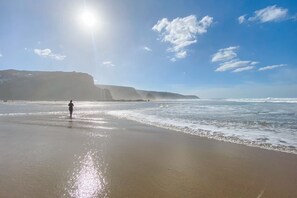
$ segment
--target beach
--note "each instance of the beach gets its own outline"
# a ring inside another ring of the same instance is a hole
[[[131,120],[121,119],[104,114],[97,114],[92,120],[79,118],[69,119],[66,111],[65,115],[55,114],[4,116],[0,117],[0,197],[257,197],[297,197],[297,155],[288,153],[274,151],[243,145],[230,143],[178,132],[139,123]]]
[[[297,0],[242,1],[160,0],[0,0],[0,198],[297,198],[297,7]]]

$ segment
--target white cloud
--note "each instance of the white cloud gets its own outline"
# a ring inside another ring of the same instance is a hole
[[[64,55],[52,53],[52,51],[51,50],[47,48],[48,49],[34,49],[34,53],[42,57],[48,58],[52,58],[56,60],[61,61],[65,59],[67,57]]]
[[[153,28],[152,28],[154,31],[161,32],[163,28],[164,28],[170,24],[170,23],[167,18],[163,18],[163,19],[158,21],[156,25],[155,24]]]
[[[257,10],[253,13],[255,13],[253,17],[249,17],[248,20],[251,21],[257,21],[261,23],[270,22],[274,22],[283,20],[287,19],[288,15],[288,9],[284,8],[278,7],[275,5],[271,6],[269,6],[265,8],[260,10]]]
[[[149,52],[153,50],[152,49],[146,46],[142,48],[144,49],[144,50]]]
[[[232,59],[236,57],[237,57],[237,53],[234,51],[236,50],[240,47],[238,46],[231,46],[231,47],[220,49],[219,49],[217,53],[215,53],[212,57],[212,62],[214,62],[227,61]]]
[[[232,71],[233,72],[238,73],[239,72],[246,71],[254,69],[254,66],[248,66],[244,67],[238,68]]]
[[[0,52],[0,57],[4,57],[3,56]]]
[[[209,16],[205,16],[198,22],[195,15],[191,15],[183,18],[176,18],[170,21],[166,18],[160,20],[153,26],[152,30],[156,31],[156,32],[160,33],[160,37],[162,42],[167,42],[171,44],[171,47],[167,50],[175,53],[175,60],[178,59],[185,58],[187,55],[187,51],[186,47],[187,47],[197,42],[197,36],[206,33],[208,28],[213,23],[213,18]]]
[[[246,15],[241,15],[243,16],[238,17],[238,21],[240,25],[241,24],[245,22],[246,20]]]
[[[238,59],[233,59],[235,60],[228,61],[220,64],[220,66],[214,71],[221,72],[222,72],[235,69],[240,68],[244,68],[255,65],[256,63],[257,65],[257,62],[251,61],[242,61]],[[242,71],[244,71],[243,69]]]
[[[186,57],[187,56],[187,52],[185,51],[178,51],[180,52],[176,52],[175,57],[181,59]]]
[[[111,62],[113,61],[105,61],[103,62],[102,63],[102,64],[108,67],[113,67],[116,65]]]
[[[34,53],[40,56],[49,56],[51,52],[51,50],[49,49],[42,49],[44,50],[40,49],[34,49]]]
[[[259,71],[272,70],[273,69],[286,66],[285,64],[280,64],[278,65],[274,65],[262,67],[257,70]]]

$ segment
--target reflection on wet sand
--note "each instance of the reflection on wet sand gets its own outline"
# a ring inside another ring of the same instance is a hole
[[[68,127],[66,128],[72,128],[73,126],[72,120],[71,120],[69,121],[68,122]]]
[[[88,151],[85,156],[78,158],[78,162],[77,167],[73,172],[68,182],[68,186],[66,190],[71,197],[80,198],[103,197],[107,197],[107,190],[106,188],[108,183],[105,177],[106,166],[102,160],[95,159],[98,157],[100,157],[97,152]]]

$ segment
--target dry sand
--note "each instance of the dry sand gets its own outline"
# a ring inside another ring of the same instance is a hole
[[[134,122],[101,115],[95,124],[86,120],[75,120],[70,121],[66,118],[57,120],[53,116],[41,117],[28,116],[26,117],[0,118],[0,197],[133,197],[237,197],[253,197],[257,198],[264,197],[275,198],[284,197],[297,197],[297,155],[278,152],[218,141],[145,125]]]

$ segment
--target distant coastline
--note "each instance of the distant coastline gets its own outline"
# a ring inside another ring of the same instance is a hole
[[[199,99],[199,97],[192,95],[184,95],[176,93],[138,90],[134,88],[130,87],[107,85],[95,85],[93,77],[89,74],[77,72],[64,72],[58,71],[54,72],[44,71],[31,71],[9,70],[2,70],[0,73],[0,100],[5,101],[19,100],[32,101],[55,101],[68,100],[72,99],[78,101],[119,101],[123,102],[134,101],[145,101],[181,99]]]

